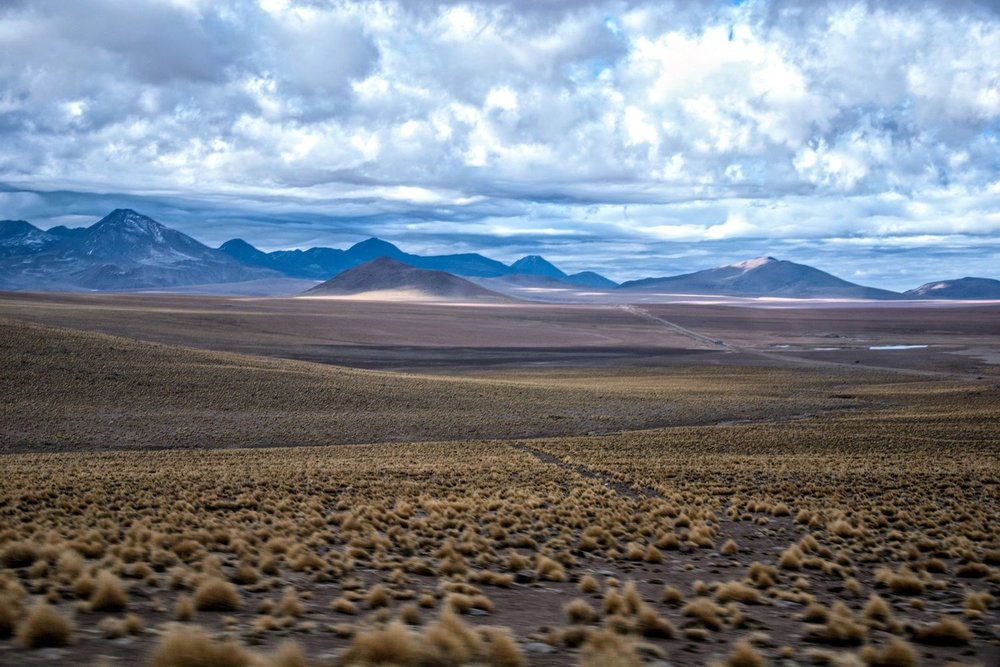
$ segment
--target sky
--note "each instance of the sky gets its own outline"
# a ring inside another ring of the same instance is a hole
[[[266,250],[320,245],[342,247],[374,235],[417,253],[480,252],[503,261],[540,253],[569,271],[592,269],[617,279],[670,275],[764,255],[810,264],[851,280],[895,290],[965,274],[1000,278],[1000,2],[961,0],[868,2],[760,0],[423,2],[335,2],[312,0],[0,0],[0,218],[26,219],[43,227],[89,225],[116,207],[132,207],[213,246],[238,236]]]

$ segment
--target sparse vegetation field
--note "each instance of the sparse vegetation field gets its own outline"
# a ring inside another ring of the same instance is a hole
[[[153,344],[8,320],[0,328],[5,372],[0,490],[0,664],[243,665],[789,665],[996,665],[1000,660],[1000,386],[995,379],[767,365],[610,369],[519,370],[449,377],[374,372]],[[287,444],[294,427],[303,444],[357,442],[323,446],[238,448],[242,444]],[[581,414],[613,415],[601,434]],[[404,425],[413,430],[396,442],[386,441]]]

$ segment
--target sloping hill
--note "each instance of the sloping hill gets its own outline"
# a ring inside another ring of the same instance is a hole
[[[906,291],[905,295],[915,298],[928,299],[973,300],[989,300],[1000,299],[1000,280],[972,277],[965,277],[960,279],[939,281],[924,284],[917,288]]]
[[[369,296],[373,298],[397,296],[438,300],[486,301],[509,301],[507,297],[445,272],[417,268],[387,257],[381,257],[348,270],[304,293],[309,296]]]
[[[619,284],[602,275],[592,271],[584,271],[566,276],[563,280],[569,283],[583,287],[587,287],[597,289],[611,289],[616,288]]]
[[[148,217],[129,209],[117,209],[90,227],[67,236],[49,235],[41,252],[24,252],[5,258],[0,264],[0,288],[15,289],[88,289],[111,290],[230,282],[279,277],[278,273],[244,264]]]
[[[891,291],[857,285],[812,267],[769,257],[761,257],[726,266],[670,277],[645,279],[625,282],[617,289],[631,291],[758,297],[882,299],[902,299],[902,295]]]

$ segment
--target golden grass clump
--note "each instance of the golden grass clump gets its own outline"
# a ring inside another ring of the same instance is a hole
[[[674,625],[667,619],[660,616],[655,609],[647,605],[641,605],[636,613],[635,627],[641,634],[647,637],[664,638],[672,638],[677,635],[677,631]]]
[[[73,623],[59,612],[55,607],[43,602],[35,605],[18,627],[17,634],[18,641],[24,646],[30,648],[56,647],[68,645],[71,640],[74,627]]]
[[[905,641],[898,637],[892,636],[881,650],[871,646],[867,646],[862,649],[860,656],[863,662],[870,667],[918,667],[920,663],[919,654]]]
[[[479,630],[486,642],[485,661],[489,667],[526,667],[527,663],[517,643],[509,629],[494,627],[484,627]]]
[[[661,597],[662,602],[672,605],[677,605],[684,601],[684,595],[681,590],[673,586],[667,585],[662,592]]]
[[[578,583],[578,587],[581,592],[591,594],[599,592],[600,588],[598,580],[592,575],[588,574],[582,576]]]
[[[579,623],[588,624],[597,620],[599,614],[585,600],[578,598],[566,604],[563,607],[564,612],[571,623]]]
[[[144,624],[140,616],[133,614],[129,614],[122,618],[106,617],[99,623],[98,628],[106,638],[116,638],[128,635],[136,635],[143,631]]]
[[[95,611],[119,611],[125,609],[127,605],[127,598],[121,580],[109,571],[103,570],[97,574],[94,587],[89,600],[90,608]]]
[[[946,646],[958,646],[967,644],[972,638],[972,633],[964,623],[957,619],[946,617],[942,617],[938,622],[917,627],[914,631],[913,636],[914,641],[922,644]]]
[[[810,639],[835,645],[850,646],[860,645],[867,636],[868,630],[866,626],[856,622],[849,608],[844,603],[837,601],[831,609],[824,625],[811,627],[807,635]]]
[[[747,639],[741,639],[734,647],[722,664],[722,667],[765,667],[766,661]]]
[[[580,663],[581,667],[641,667],[643,663],[632,642],[621,635],[610,630],[603,630],[591,634],[582,646]]]
[[[300,617],[304,612],[304,606],[302,602],[299,598],[294,587],[286,587],[277,608],[278,613],[283,616],[294,617]]]
[[[682,608],[681,613],[685,616],[693,619],[709,630],[717,631],[722,629],[723,625],[720,615],[722,609],[711,600],[705,597],[698,597],[687,604]]]
[[[353,602],[345,597],[341,596],[333,600],[330,605],[333,611],[343,614],[354,615],[358,613],[357,605]]]
[[[194,617],[195,611],[195,604],[193,599],[188,594],[182,594],[177,597],[174,609],[174,616],[177,621],[189,621]]]
[[[251,667],[254,663],[254,656],[234,641],[216,641],[201,628],[180,626],[175,625],[169,628],[155,648],[150,667]]]
[[[544,579],[556,582],[564,581],[566,577],[565,568],[558,562],[542,554],[539,554],[536,561],[535,569],[536,575],[540,579]]]
[[[227,581],[212,577],[204,580],[195,590],[193,600],[196,609],[200,611],[232,611],[238,609],[241,605],[240,597],[235,587]]]
[[[764,601],[761,596],[758,590],[739,582],[734,581],[724,583],[714,591],[714,597],[720,602],[726,602],[731,600],[751,604],[760,604]]]
[[[986,613],[988,609],[997,599],[988,592],[984,591],[983,592],[967,591],[965,595],[964,604],[965,615],[970,618],[981,618]]]
[[[37,547],[34,543],[25,541],[18,541],[7,544],[0,552],[0,562],[4,567],[13,569],[27,567],[32,565],[38,557],[39,552]]]
[[[389,589],[382,584],[378,584],[371,588],[365,597],[366,604],[370,609],[375,609],[389,606],[391,599],[391,595]]]

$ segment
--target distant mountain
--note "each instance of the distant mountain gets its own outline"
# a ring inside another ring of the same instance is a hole
[[[72,238],[83,235],[87,232],[87,228],[82,227],[80,228],[69,228],[62,225],[50,228],[46,231],[48,234],[56,236],[62,239]]]
[[[39,252],[59,241],[59,237],[50,234],[23,220],[2,220],[0,224],[0,258],[14,255]]]
[[[1000,280],[972,277],[964,277],[964,278],[927,283],[917,288],[906,291],[904,294],[913,298],[930,299],[975,300],[995,300],[1000,299]]]
[[[246,265],[276,270],[280,270],[276,261],[271,255],[260,250],[242,239],[232,239],[221,245],[218,249],[221,252]]]
[[[510,267],[511,272],[545,277],[560,280],[566,278],[566,274],[544,258],[538,255],[528,255],[514,262]]]
[[[280,270],[287,275],[297,277],[318,280],[324,280],[354,265],[346,259],[344,250],[320,247],[314,247],[307,250],[297,250],[276,251],[269,253]]]
[[[345,271],[304,293],[310,296],[354,296],[384,294],[395,292],[406,295],[438,299],[456,299],[478,301],[504,301],[508,298],[463,279],[445,272],[417,268],[388,257],[380,257]]]
[[[274,269],[293,277],[321,280],[328,279],[347,269],[379,257],[389,257],[418,268],[444,271],[462,276],[488,277],[506,274],[510,269],[502,263],[474,253],[427,256],[406,253],[393,244],[377,238],[370,238],[344,250],[322,247],[314,247],[307,250],[289,250],[264,253],[241,239],[234,239],[224,244],[218,249],[243,262]],[[271,261],[266,261],[263,256],[271,257]]]
[[[369,238],[344,250],[322,247],[299,250],[264,252],[242,239],[233,239],[214,249],[131,209],[117,209],[88,228],[53,227],[45,231],[23,220],[0,220],[0,289],[69,290],[160,290],[184,287],[186,291],[219,290],[221,285],[242,283],[243,290],[263,293],[277,285],[284,292],[298,285],[289,279],[328,281],[316,289],[395,289],[426,290],[429,295],[461,294],[471,298],[499,292],[520,297],[579,301],[584,291],[621,290],[622,294],[668,293],[758,297],[894,299],[915,298],[962,299],[1000,299],[1000,281],[980,277],[930,283],[903,294],[854,284],[809,266],[765,257],[682,275],[630,281],[620,285],[590,270],[568,275],[541,255],[527,255],[509,266],[476,253],[423,256],[409,253],[382,239]],[[332,283],[330,279],[383,258],[391,259],[395,265],[376,264],[378,277],[371,273],[352,274],[342,282]],[[410,287],[400,288],[407,280],[416,281]],[[440,272],[461,282],[448,282]],[[419,273],[402,271],[402,265]]]
[[[569,275],[563,278],[564,281],[578,286],[599,289],[612,289],[618,287],[617,283],[593,271],[585,271]]]
[[[619,286],[618,290],[759,297],[814,298],[896,299],[904,298],[899,293],[854,284],[812,267],[769,257],[762,257],[718,268],[670,277],[646,279],[626,282]]]
[[[45,245],[40,252],[22,253],[6,257],[0,263],[0,289],[91,289],[108,290],[185,285],[253,280],[280,276],[274,272],[248,266],[183,234],[129,209],[118,209],[80,233],[71,233],[68,237],[50,236],[59,240]]]

